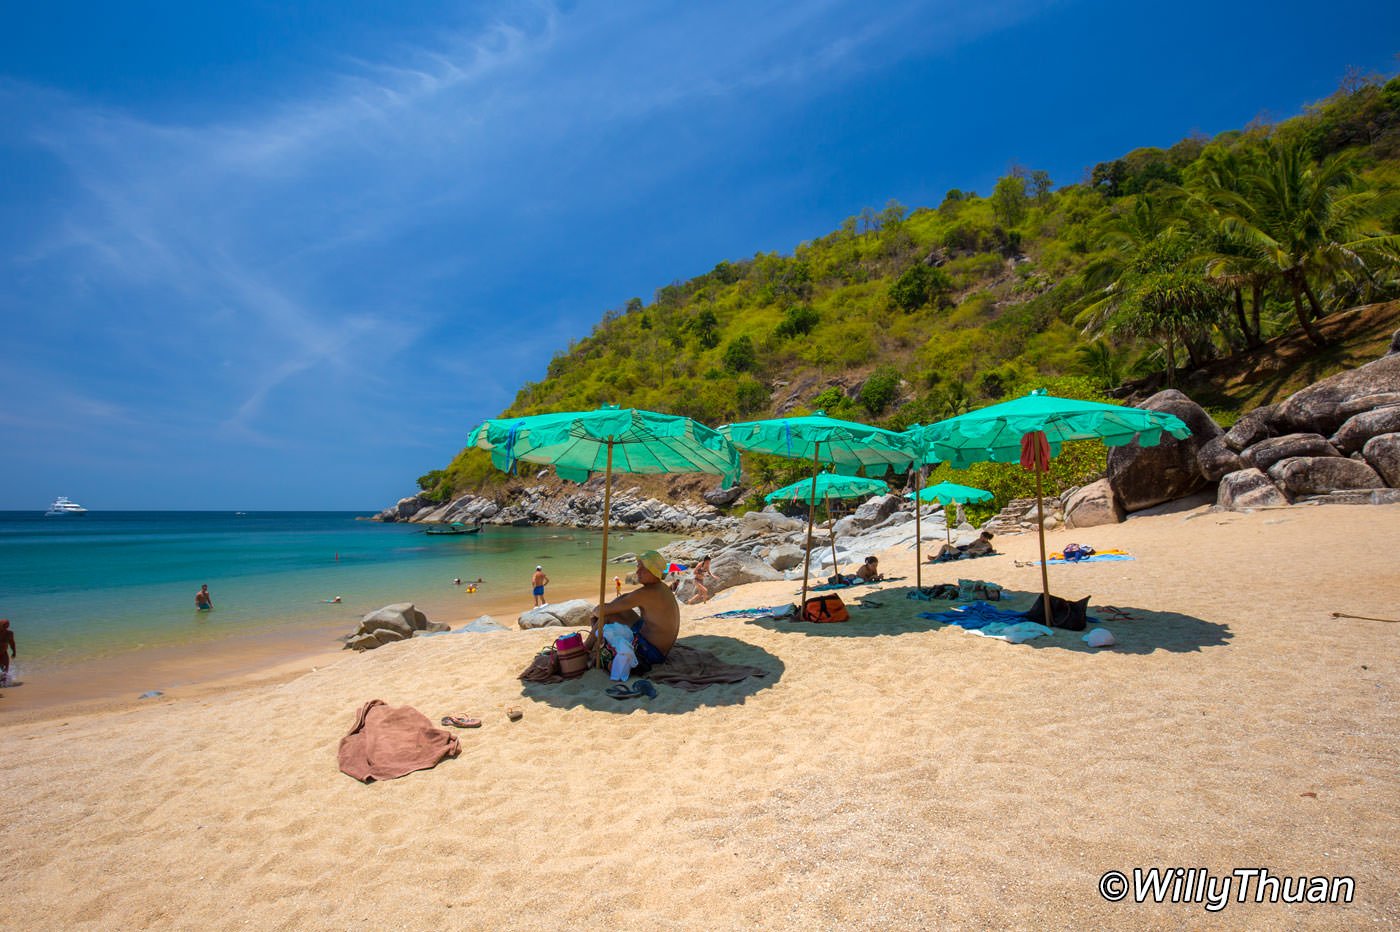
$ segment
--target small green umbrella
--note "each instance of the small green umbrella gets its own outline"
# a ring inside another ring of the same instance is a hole
[[[936,502],[944,504],[959,504],[991,500],[994,494],[989,491],[945,481],[922,489],[916,494],[919,501]],[[948,541],[952,542],[945,516],[945,530]],[[915,498],[915,493],[906,493],[906,498]]]
[[[1135,441],[1144,446],[1157,446],[1164,432],[1180,440],[1190,435],[1190,430],[1179,418],[1167,413],[1116,405],[1051,396],[1042,388],[1024,397],[973,411],[923,428],[921,444],[926,453],[948,462],[955,468],[963,468],[976,462],[1021,462],[1024,468],[1035,471],[1037,499],[1040,517],[1038,524],[1046,626],[1052,620],[1044,534],[1042,473],[1048,471],[1050,459],[1059,454],[1063,441],[1097,439],[1110,447],[1124,446]]]
[[[915,445],[911,436],[863,424],[827,417],[822,410],[808,416],[745,422],[721,426],[718,430],[741,450],[766,453],[813,461],[813,490],[821,463],[830,464],[836,474],[852,476],[862,469],[875,476],[908,469],[916,460]],[[812,528],[816,495],[814,490],[810,500],[802,599],[805,604],[808,587]]]
[[[765,495],[765,501],[770,503],[799,501],[808,503],[831,498],[854,498],[888,491],[888,484],[881,480],[852,476],[843,476],[828,472],[818,473],[815,481],[803,479]]]
[[[790,502],[801,501],[812,504],[819,498],[827,503],[828,514],[830,514],[830,498],[854,498],[887,492],[889,486],[885,481],[854,476],[842,476],[823,471],[816,477],[816,481],[800,480],[766,495],[764,500],[770,503],[782,501]],[[837,554],[833,518],[832,535],[833,571],[836,572]]]
[[[689,418],[606,405],[595,411],[557,413],[487,420],[468,436],[467,446],[490,451],[493,464],[504,471],[511,472],[517,460],[552,465],[561,478],[581,483],[598,472],[605,475],[602,570],[600,576],[600,605],[606,602],[608,532],[610,520],[611,476],[613,472],[659,474],[700,472],[721,475],[724,487],[732,486],[740,475],[739,451],[716,431]]]

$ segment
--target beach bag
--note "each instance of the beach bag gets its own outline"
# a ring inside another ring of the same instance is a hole
[[[575,632],[557,638],[554,644],[554,648],[559,674],[566,679],[580,677],[588,668],[588,655],[585,649],[582,635]]]
[[[1074,602],[1051,595],[1051,627],[1074,631],[1084,631],[1087,627],[1087,607],[1090,596]],[[1023,614],[1026,619],[1043,625],[1045,616],[1044,609],[1044,594],[1038,595],[1032,607]]]
[[[818,623],[846,622],[850,617],[846,606],[838,595],[833,594],[810,598],[804,603],[801,617],[803,621]]]

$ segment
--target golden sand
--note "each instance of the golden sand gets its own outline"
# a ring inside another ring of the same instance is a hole
[[[557,631],[445,635],[329,658],[316,670],[103,711],[13,720],[0,697],[0,777],[5,928],[554,929],[1281,927],[1358,928],[1400,923],[1400,625],[1331,617],[1330,612],[1400,618],[1400,507],[1329,506],[1217,515],[1197,510],[1049,536],[1052,549],[1074,540],[1132,552],[1135,561],[1050,567],[1055,592],[1129,610],[1134,619],[1107,622],[1120,646],[1093,652],[1071,632],[1017,646],[922,621],[896,581],[844,626],[700,619],[714,611],[789,601],[794,583],[757,583],[687,610],[683,636],[731,660],[767,667],[770,677],[688,694],[662,686],[657,700],[614,701],[600,671],[561,685],[522,687],[514,676]],[[461,732],[462,756],[401,779],[364,787],[337,771],[336,748],[361,703],[371,699],[485,718],[484,728]],[[1349,906],[1235,903],[1213,914],[1196,904],[1106,903],[1097,890],[1103,872],[1153,866],[1356,878]],[[1003,556],[928,570],[924,584],[969,576],[1003,583],[1021,608],[1039,586],[1033,534],[996,539]],[[881,553],[884,570],[912,577],[912,551]],[[521,722],[506,721],[508,704],[525,709]]]

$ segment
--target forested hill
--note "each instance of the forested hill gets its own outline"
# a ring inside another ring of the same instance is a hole
[[[1167,149],[1143,148],[1095,166],[1087,179],[1067,185],[1039,170],[1014,168],[986,194],[951,189],[936,207],[865,209],[825,237],[798,245],[791,255],[767,254],[717,264],[709,273],[660,288],[649,303],[637,297],[605,313],[592,332],[555,355],[543,380],[523,385],[506,415],[593,408],[604,402],[688,415],[709,424],[813,410],[899,429],[948,417],[1038,385],[1085,397],[1125,393],[1125,383],[1161,388],[1295,329],[1325,357],[1327,337],[1316,321],[1343,309],[1400,296],[1396,233],[1400,225],[1400,79],[1351,79],[1332,96],[1286,122],[1180,141]],[[420,478],[423,491],[438,499],[500,480],[482,453],[464,451],[447,467]],[[1228,422],[1249,400],[1221,394],[1216,414]]]

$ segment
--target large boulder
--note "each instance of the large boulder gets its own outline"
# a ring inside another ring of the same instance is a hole
[[[805,521],[768,511],[754,512],[750,511],[744,514],[740,519],[740,529],[742,537],[754,537],[769,534],[780,534],[805,529]]]
[[[1244,465],[1266,471],[1276,463],[1284,459],[1299,457],[1323,457],[1340,455],[1334,446],[1323,436],[1313,433],[1294,433],[1263,440],[1244,451],[1241,456]]]
[[[413,603],[396,603],[364,615],[356,631],[346,641],[346,649],[365,650],[394,641],[408,639],[419,633],[443,632],[449,630],[448,624],[431,623],[422,612],[417,610]]]
[[[801,564],[804,558],[804,552],[802,548],[792,544],[784,543],[771,548],[766,555],[768,564],[774,569],[780,571],[785,571]]]
[[[1268,471],[1269,477],[1292,497],[1323,494],[1338,490],[1383,488],[1385,484],[1375,470],[1364,462],[1347,458],[1322,456],[1318,457],[1296,457],[1278,461]]]
[[[1337,412],[1339,416],[1345,419],[1364,412],[1393,405],[1400,405],[1400,392],[1384,392],[1375,394],[1360,396],[1338,405]]]
[[[1345,455],[1361,450],[1372,437],[1391,433],[1400,432],[1400,405],[1390,405],[1355,414],[1345,421],[1332,438],[1334,445]]]
[[[782,574],[754,555],[741,551],[730,550],[722,553],[713,559],[711,565],[711,572],[714,577],[714,585],[709,587],[712,592],[751,582],[776,580],[785,578]]]
[[[576,627],[590,625],[595,603],[585,599],[575,599],[559,603],[548,603],[533,608],[521,614],[518,619],[518,624],[521,629],[532,629],[546,627]]]
[[[728,506],[742,497],[744,490],[741,485],[737,484],[728,489],[716,488],[702,493],[702,499],[710,505],[718,507]]]
[[[1216,482],[1229,473],[1242,469],[1245,465],[1238,452],[1230,448],[1227,443],[1226,436],[1223,434],[1212,439],[1202,446],[1197,455],[1198,466],[1207,481]]]
[[[1387,486],[1400,489],[1400,432],[1377,435],[1368,440],[1362,449],[1362,455],[1365,460],[1377,473]]]
[[[1299,391],[1280,404],[1276,413],[1275,420],[1281,432],[1313,432],[1332,435],[1348,417],[1341,412],[1347,403],[1366,396],[1400,391],[1400,354],[1391,354],[1351,370],[1338,373]]]
[[[1164,432],[1157,447],[1143,447],[1138,442],[1110,449],[1107,462],[1107,478],[1125,512],[1132,512],[1187,496],[1209,486],[1198,462],[1199,451],[1209,441],[1222,434],[1222,430],[1201,407],[1177,390],[1171,389],[1152,395],[1141,405],[1143,409],[1173,414],[1182,420],[1191,431],[1191,436],[1179,441]]]
[[[1290,504],[1290,500],[1263,471],[1252,468],[1247,468],[1229,474],[1221,479],[1217,491],[1217,507],[1232,510]]]
[[[1123,512],[1115,498],[1111,487],[1107,479],[1101,479],[1083,487],[1070,494],[1065,503],[1065,527],[1070,528],[1084,528],[1117,523],[1123,521]]]
[[[1232,450],[1240,452],[1267,438],[1275,436],[1279,433],[1273,426],[1273,419],[1278,407],[1272,404],[1257,408],[1242,416],[1225,434],[1225,444]]]
[[[833,529],[837,537],[847,536],[872,527],[885,521],[901,507],[902,501],[898,495],[888,494],[872,498],[861,504],[853,514],[837,521]]]

